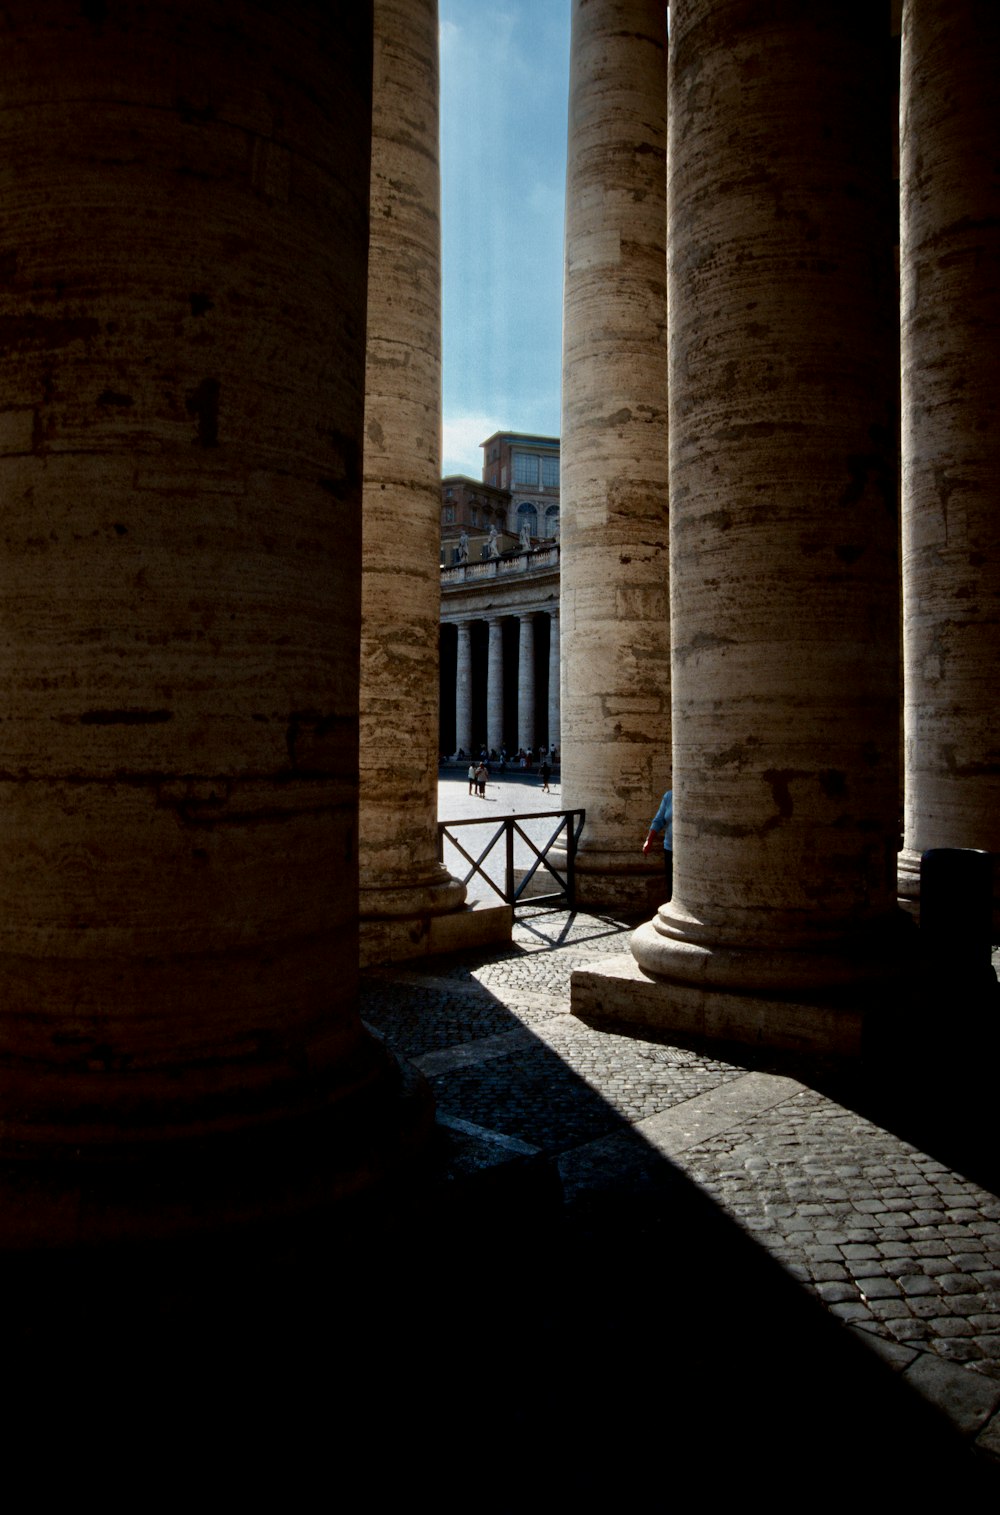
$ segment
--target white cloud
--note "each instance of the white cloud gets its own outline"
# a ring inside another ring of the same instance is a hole
[[[480,444],[497,431],[506,428],[505,419],[479,414],[453,415],[445,417],[443,424],[442,474],[463,474],[479,479],[482,475],[482,455]]]

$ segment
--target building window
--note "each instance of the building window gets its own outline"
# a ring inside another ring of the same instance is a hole
[[[538,459],[536,455],[516,452],[513,455],[513,478],[515,484],[536,486],[538,482]]]
[[[444,512],[445,524],[453,524],[455,520],[455,509],[454,505],[446,505]]]
[[[478,526],[479,523],[478,518],[478,511],[476,507],[472,507],[470,511],[470,519],[472,526]]]
[[[559,457],[542,457],[541,462],[541,482],[544,487],[559,487]]]
[[[538,519],[537,510],[534,504],[530,502],[523,502],[517,506],[517,524],[519,533],[526,523],[532,536],[537,536],[537,529]]]
[[[546,536],[549,538],[557,538],[559,534],[559,505],[551,505],[547,507],[545,514],[545,522]]]

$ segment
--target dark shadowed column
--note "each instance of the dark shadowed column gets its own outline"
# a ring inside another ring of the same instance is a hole
[[[1000,662],[1000,563],[995,544],[1000,453],[1000,156],[998,152],[996,83],[1000,66],[1000,12],[995,5],[934,6],[924,3],[905,6],[903,34],[901,177],[901,226],[905,725],[905,847],[900,870],[901,894],[917,897],[920,853],[928,848],[969,847],[1000,853],[1000,737],[997,730],[997,669]]]
[[[471,756],[473,744],[472,725],[472,687],[471,621],[463,620],[457,623],[456,715],[456,754],[460,752],[467,758]]]
[[[667,504],[668,446],[667,426],[666,187],[666,7],[651,0],[577,0],[573,8],[567,179],[563,360],[561,527],[562,776],[565,803],[587,809],[587,822],[577,860],[577,900],[582,904],[641,911],[658,903],[661,874],[640,855],[648,824],[670,775],[670,699]]]
[[[438,107],[438,25],[436,0],[375,0],[371,231],[365,431],[361,678],[360,802],[361,950],[363,963],[410,956],[428,947],[431,918],[463,907],[466,889],[437,860],[440,549],[441,344]]]
[[[1,1240],[12,1245],[152,1234],[288,1210],[361,1186],[384,1168],[395,1144],[397,1075],[357,1017],[357,671],[371,40],[371,9],[290,3],[279,10],[209,1],[121,10],[44,0],[5,11],[0,117],[4,291],[0,474],[5,504],[5,624],[0,731],[3,950],[0,959]]]
[[[814,1036],[810,1015],[767,1002],[768,992],[820,997],[836,983],[861,987],[897,969],[895,883],[898,781],[898,614],[893,405],[893,277],[884,68],[887,28],[882,9],[751,6],[740,0],[684,0],[672,7],[669,207],[671,343],[671,547],[675,848],[673,900],[633,936],[633,954],[646,973],[667,982],[666,1012],[724,1032],[803,1044]],[[859,999],[845,1017],[815,1024],[815,1041],[857,1046]]]
[[[535,744],[535,700],[534,615],[529,612],[522,612],[519,618],[519,633],[517,725],[519,747],[531,753]]]

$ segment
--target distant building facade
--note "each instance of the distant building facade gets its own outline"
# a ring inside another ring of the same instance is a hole
[[[442,479],[441,524],[441,644],[440,751],[447,754],[507,750],[509,754],[559,745],[559,439],[512,432],[497,432],[485,441],[482,480],[455,474]]]

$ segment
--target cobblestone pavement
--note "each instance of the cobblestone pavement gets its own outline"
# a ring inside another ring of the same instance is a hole
[[[516,922],[512,946],[482,959],[389,966],[365,975],[361,1013],[399,1056],[413,1061],[429,1081],[442,1125],[480,1148],[483,1171],[534,1158],[560,1174],[561,1210],[575,1239],[620,1225],[622,1237],[667,1236],[676,1262],[679,1216],[685,1217],[684,1246],[702,1229],[716,1240],[694,1255],[685,1310],[708,1322],[710,1302],[698,1297],[697,1278],[715,1278],[712,1311],[732,1289],[712,1272],[721,1247],[739,1258],[741,1280],[759,1264],[781,1278],[778,1298],[798,1296],[838,1325],[839,1339],[860,1344],[910,1392],[945,1415],[979,1472],[1000,1468],[1000,1212],[992,1151],[982,1150],[988,1123],[975,1125],[964,1148],[946,1111],[936,1124],[925,1099],[879,1098],[879,1089],[854,1074],[735,1051],[672,1046],[591,1029],[570,1015],[570,974],[599,954],[623,951],[628,927],[613,919],[539,911]],[[620,1266],[620,1253],[601,1244],[598,1253]],[[744,1330],[737,1311],[725,1329]]]

